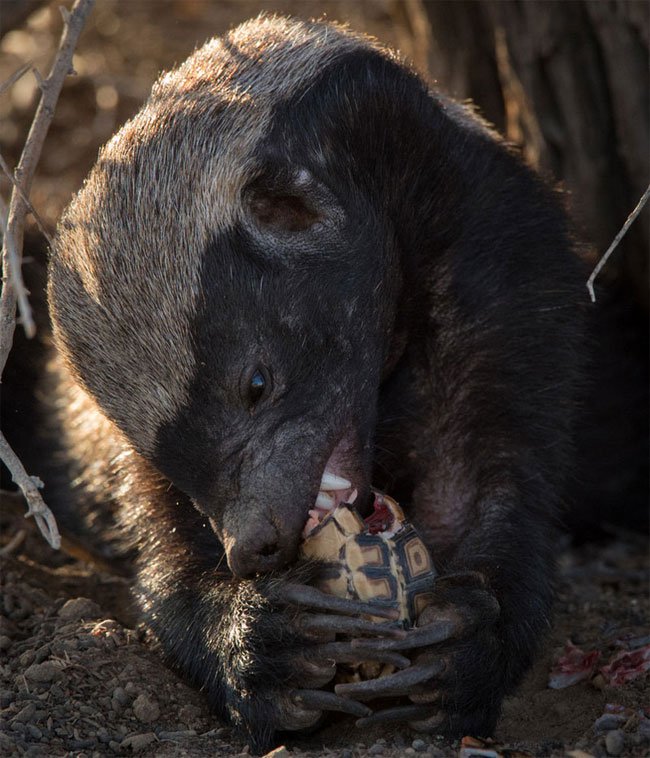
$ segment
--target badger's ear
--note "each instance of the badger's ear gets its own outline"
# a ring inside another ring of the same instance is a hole
[[[305,168],[290,170],[267,170],[248,185],[244,192],[244,203],[253,222],[264,231],[282,235],[299,233],[336,222],[342,218],[343,212],[331,192]]]

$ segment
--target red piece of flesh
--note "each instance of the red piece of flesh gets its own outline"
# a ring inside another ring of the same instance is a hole
[[[386,531],[394,523],[394,517],[390,510],[379,496],[375,496],[373,507],[375,511],[363,520],[370,534],[376,534]]]

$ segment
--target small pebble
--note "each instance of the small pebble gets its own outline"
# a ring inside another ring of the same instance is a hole
[[[50,656],[51,652],[51,648],[49,644],[46,644],[41,646],[35,651],[34,656],[34,663],[40,663],[46,660]]]
[[[35,656],[35,650],[27,650],[19,656],[18,660],[21,668],[25,668],[34,662]]]
[[[135,700],[132,706],[135,717],[140,721],[144,723],[149,723],[158,719],[160,715],[160,709],[158,703],[147,695],[142,692]]]
[[[621,730],[617,729],[608,732],[605,738],[605,744],[608,754],[614,756],[618,756],[623,752],[625,740],[625,735]]]
[[[0,733],[0,749],[8,755],[10,755],[14,746],[14,740],[1,730]]]
[[[201,709],[196,706],[191,704],[187,704],[180,709],[178,713],[178,718],[181,723],[186,725],[190,729],[196,729],[198,732],[201,728]]]
[[[69,747],[73,750],[82,750],[88,748],[92,748],[96,746],[96,741],[92,739],[76,739],[69,742]]]
[[[149,745],[157,739],[155,733],[145,733],[139,734],[132,735],[124,739],[119,747],[122,750],[129,748],[135,753],[144,750]],[[112,742],[108,745],[112,747]]]
[[[428,747],[428,743],[421,739],[415,739],[412,743],[412,747],[415,751],[419,752],[423,752],[427,751]]]
[[[58,701],[62,701],[65,700],[65,694],[62,688],[59,685],[55,684],[50,688],[49,693],[51,697]]]
[[[612,714],[606,713],[598,718],[594,723],[593,729],[595,733],[600,733],[616,729],[625,722],[625,716],[618,714]]]
[[[13,722],[21,722],[25,723],[32,720],[36,711],[36,705],[34,702],[30,702],[21,709],[13,718]]]
[[[112,699],[117,702],[121,706],[125,706],[130,703],[130,698],[123,687],[115,687],[112,693]]]
[[[353,754],[351,750],[346,748],[346,749],[341,750],[340,754],[340,758],[353,758]]]
[[[382,755],[384,751],[384,746],[380,744],[377,743],[373,745],[368,749],[368,754],[371,755]]]
[[[280,746],[265,754],[264,758],[289,758],[290,754],[289,750],[284,746]]]
[[[58,610],[58,616],[62,619],[70,621],[72,620],[91,619],[97,618],[100,614],[100,608],[95,602],[87,598],[80,597],[66,601],[64,605]]]
[[[0,635],[0,651],[3,651],[8,649],[12,644],[12,642],[11,638],[5,635]]]
[[[43,738],[43,733],[38,727],[33,724],[27,724],[27,731],[30,737],[35,740],[39,740]]]
[[[26,679],[36,682],[47,683],[62,678],[62,670],[65,666],[64,663],[56,661],[44,661],[44,662],[30,665],[25,671],[24,675]]]
[[[404,754],[409,755],[415,755],[416,751],[411,747],[409,747],[404,749]]]

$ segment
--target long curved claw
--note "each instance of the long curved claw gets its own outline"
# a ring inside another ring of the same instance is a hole
[[[424,626],[407,631],[404,639],[390,639],[356,640],[352,642],[353,646],[362,646],[369,650],[396,651],[428,646],[442,642],[459,635],[463,627],[462,620],[449,618],[450,614],[446,612],[445,616],[436,621],[429,622]]]
[[[441,660],[430,664],[413,666],[409,668],[381,678],[359,682],[336,685],[335,690],[337,695],[351,697],[360,700],[371,700],[378,697],[397,696],[407,696],[413,687],[428,681],[441,674],[446,669],[446,663]]]
[[[310,613],[303,616],[298,622],[301,629],[307,632],[319,632],[342,633],[352,635],[370,634],[377,636],[383,636],[395,639],[404,639],[406,635],[406,630],[384,624],[346,616]]]
[[[356,721],[356,726],[363,727],[390,722],[406,722],[423,720],[431,717],[431,706],[421,705],[407,705],[381,710]],[[440,715],[440,723],[444,717]]]
[[[320,690],[295,690],[292,694],[291,699],[297,707],[318,711],[335,711],[345,713],[359,717],[367,717],[372,714],[372,710],[368,707],[356,701],[343,698],[333,693]]]
[[[392,608],[334,596],[323,592],[314,587],[292,583],[287,583],[277,590],[277,596],[286,602],[294,605],[326,611],[332,613],[355,616],[362,615],[368,615],[396,621],[400,616],[397,607]]]
[[[353,646],[351,641],[336,641],[338,642],[325,643],[317,647],[314,651],[314,656],[320,660],[327,659],[334,661],[336,663],[357,663],[361,661],[375,661],[390,664],[399,669],[403,669],[407,668],[411,665],[411,661],[406,657],[394,652],[386,651],[367,650],[362,646]]]

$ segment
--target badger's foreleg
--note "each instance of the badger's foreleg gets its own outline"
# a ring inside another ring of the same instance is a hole
[[[414,462],[415,486],[402,504],[430,550],[439,573],[432,587],[433,599],[405,640],[384,640],[371,643],[378,649],[403,653],[411,657],[412,667],[377,681],[338,685],[335,692],[370,703],[375,713],[360,723],[407,720],[415,728],[452,734],[488,735],[494,729],[504,695],[511,691],[527,670],[550,623],[558,523],[564,482],[572,460],[572,410],[580,363],[580,321],[560,285],[540,287],[516,299],[497,289],[509,283],[494,281],[495,301],[489,306],[467,284],[437,276],[435,327],[420,345],[420,359],[405,365],[393,397],[385,396],[385,407],[396,416],[409,404],[420,409],[419,420],[382,438],[382,445],[403,439],[412,447],[389,452],[396,458]],[[381,710],[381,697],[403,696],[409,703]],[[541,302],[551,290],[557,294],[558,306],[551,308]],[[458,287],[467,288],[459,303]]]
[[[333,679],[337,663],[362,659],[388,662],[398,667],[409,666],[409,660],[397,653],[363,649],[369,636],[404,639],[405,633],[392,621],[398,613],[327,595],[306,584],[318,567],[305,565],[250,580],[234,579],[228,572],[220,543],[206,522],[182,495],[151,475],[141,476],[146,467],[142,463],[129,473],[139,497],[135,508],[132,500],[122,508],[122,519],[134,536],[138,551],[137,593],[146,623],[155,632],[170,663],[203,690],[216,713],[242,730],[255,752],[268,750],[277,730],[298,730],[314,726],[326,711],[340,711],[364,718],[372,710],[360,703],[321,689]],[[352,642],[335,641],[336,632],[344,632],[353,638],[365,636],[361,649],[351,649]],[[359,618],[368,614],[387,617],[384,625]]]

